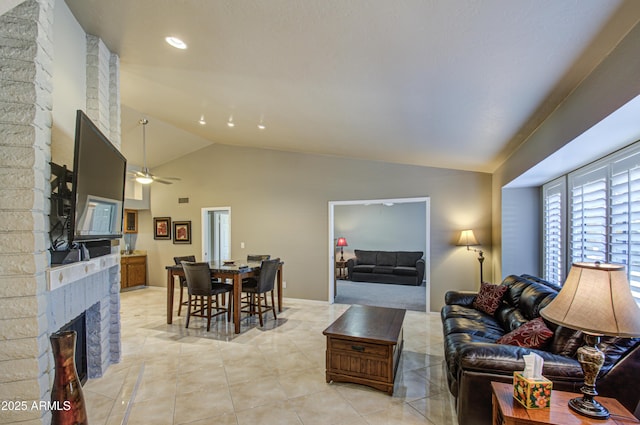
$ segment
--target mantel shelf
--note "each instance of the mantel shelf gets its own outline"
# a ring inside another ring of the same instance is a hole
[[[50,268],[46,270],[48,288],[50,292],[64,286],[117,265],[120,263],[120,254],[116,253],[94,258],[86,261],[82,261],[54,267]]]

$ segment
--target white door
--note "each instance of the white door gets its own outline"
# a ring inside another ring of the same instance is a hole
[[[215,260],[219,261],[231,259],[231,240],[230,207],[216,207],[212,208],[202,208],[202,239],[203,243],[202,250],[202,255],[203,261],[210,261]]]

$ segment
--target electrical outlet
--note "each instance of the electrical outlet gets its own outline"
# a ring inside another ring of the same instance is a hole
[[[243,249],[245,248],[245,243],[243,242],[240,243],[240,248]]]
[[[283,288],[286,288],[287,286],[287,285],[286,281],[283,281]]]

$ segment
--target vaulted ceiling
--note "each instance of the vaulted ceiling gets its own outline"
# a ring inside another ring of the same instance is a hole
[[[143,115],[149,119],[147,130],[148,163],[152,167],[214,143],[489,172],[495,170],[562,101],[589,74],[640,19],[640,2],[617,0],[269,0],[65,0],[85,31],[98,36],[121,58],[122,148],[130,163],[141,164],[142,129],[137,122]],[[167,36],[180,37],[189,47],[178,51],[164,42]]]

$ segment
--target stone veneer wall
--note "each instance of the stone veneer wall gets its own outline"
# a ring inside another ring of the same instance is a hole
[[[49,400],[53,374],[53,363],[48,336],[74,317],[79,310],[88,310],[88,322],[99,321],[87,338],[96,342],[90,350],[100,352],[89,373],[98,377],[110,364],[120,360],[119,287],[119,265],[51,292],[47,290],[46,272],[49,266],[48,247],[48,224],[53,92],[52,81],[53,57],[53,10],[56,0],[27,0],[0,17],[0,336],[0,400],[31,401]],[[114,145],[120,146],[118,59],[95,37],[87,35],[87,114],[110,138]],[[0,423],[45,424],[50,423],[50,412],[35,409],[2,411]]]

